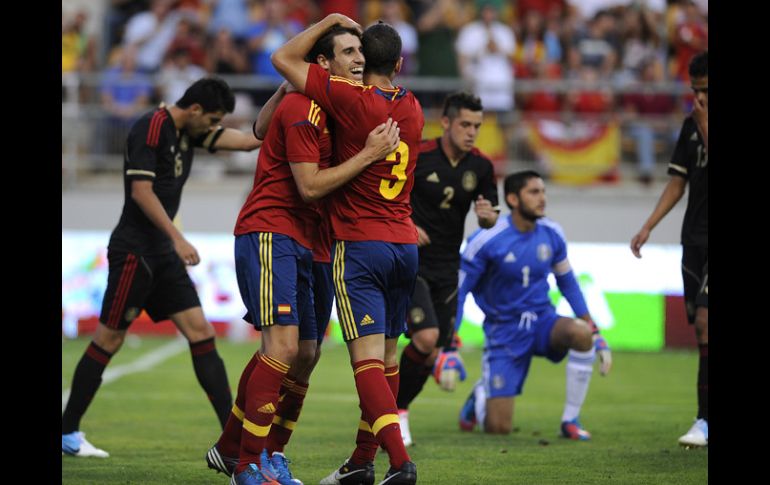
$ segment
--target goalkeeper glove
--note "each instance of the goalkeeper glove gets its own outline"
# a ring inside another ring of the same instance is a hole
[[[467,375],[462,358],[455,350],[443,350],[439,355],[434,365],[433,372],[433,376],[435,380],[444,391],[454,391],[458,380],[463,381],[466,379]]]
[[[593,336],[595,350],[600,360],[600,372],[603,376],[608,374],[612,365],[612,356],[611,351],[606,341],[599,333],[595,333]]]

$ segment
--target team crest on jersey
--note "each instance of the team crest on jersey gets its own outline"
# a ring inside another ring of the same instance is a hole
[[[132,322],[139,314],[139,308],[135,307],[131,307],[126,310],[124,317],[124,320],[128,322]]]
[[[425,317],[425,313],[423,309],[419,307],[414,307],[410,312],[409,316],[413,324],[418,325],[424,321]]]
[[[471,171],[467,171],[463,173],[461,184],[463,188],[468,192],[473,191],[477,187],[478,183],[477,177],[475,173]]]
[[[549,245],[545,243],[540,243],[537,248],[537,256],[540,261],[546,261],[550,258],[552,253]]]
[[[181,139],[180,142],[180,147],[181,151],[187,151],[189,148],[189,140],[187,134],[183,134]]]
[[[493,376],[492,381],[492,387],[496,389],[501,389],[503,388],[505,384],[505,380],[503,376],[499,374],[497,374]]]

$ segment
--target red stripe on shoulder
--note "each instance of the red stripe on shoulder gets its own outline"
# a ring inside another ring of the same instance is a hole
[[[166,120],[167,116],[166,110],[161,108],[154,113],[151,119],[146,142],[148,146],[152,147],[156,147],[158,145],[161,129],[162,123]]]
[[[479,149],[477,147],[473,147],[471,150],[471,153],[476,156],[479,156],[491,161],[490,157],[484,153]]]
[[[426,140],[422,140],[420,146],[420,153],[427,152],[437,149],[438,147],[437,139],[433,138],[435,139]]]

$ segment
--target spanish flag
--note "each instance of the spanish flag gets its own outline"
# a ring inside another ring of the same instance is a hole
[[[279,314],[290,314],[291,312],[291,306],[288,304],[279,304],[277,308],[278,315]]]

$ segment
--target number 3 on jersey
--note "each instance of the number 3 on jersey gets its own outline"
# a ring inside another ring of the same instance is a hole
[[[398,196],[402,191],[407,178],[406,171],[409,159],[409,146],[401,140],[396,150],[387,155],[385,161],[396,162],[391,171],[391,174],[397,177],[397,180],[382,179],[380,185],[379,190],[382,196],[386,199],[391,200]]]

